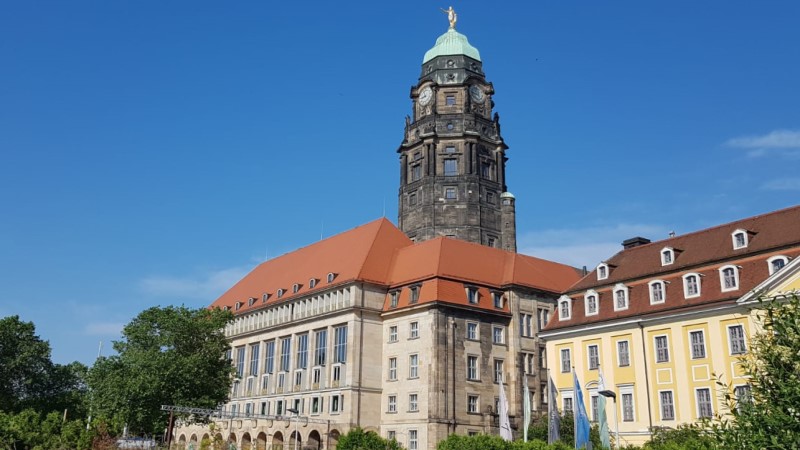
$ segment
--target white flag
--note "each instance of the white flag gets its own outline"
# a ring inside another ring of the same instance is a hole
[[[511,441],[513,439],[508,415],[509,407],[505,393],[503,384],[501,379],[499,387],[500,389],[498,410],[499,416],[500,437],[507,441]]]
[[[524,442],[528,442],[528,429],[530,425],[531,419],[531,410],[530,391],[528,385],[527,379],[527,375],[523,375],[524,379],[524,395],[523,404],[524,412],[523,410],[524,421],[523,425],[524,429],[523,434],[524,438]]]

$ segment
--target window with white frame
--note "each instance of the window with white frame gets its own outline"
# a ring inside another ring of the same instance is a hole
[[[343,325],[334,327],[334,345],[333,349],[334,363],[345,363],[347,358],[347,325]]]
[[[398,291],[393,291],[389,293],[390,297],[390,307],[395,309],[398,305],[400,292]]]
[[[738,267],[731,265],[720,267],[719,272],[721,287],[722,292],[737,290],[739,287],[739,280]]]
[[[396,413],[397,411],[397,396],[395,395],[390,395],[388,396],[387,405],[387,412],[390,413]]]
[[[532,314],[526,314],[522,313],[524,314],[520,314],[520,335],[523,337],[534,337],[533,322],[533,318]]]
[[[417,430],[413,429],[409,429],[411,430],[408,430],[408,450],[418,450],[418,434]]]
[[[742,404],[752,402],[752,390],[749,384],[739,385],[734,387],[734,397],[736,402],[737,408]]]
[[[598,421],[598,411],[599,407],[598,402],[598,395],[596,391],[592,392],[589,392],[590,399],[591,413],[591,419],[594,423]]]
[[[691,273],[683,275],[684,294],[685,298],[691,298],[700,296],[701,292],[701,279],[700,274],[696,273]]]
[[[614,294],[614,310],[616,311],[628,309],[628,287],[621,284],[617,284],[614,288],[613,292]]]
[[[468,302],[471,304],[477,304],[479,296],[477,287],[469,286],[465,288],[466,290]]]
[[[479,381],[478,374],[478,356],[472,355],[467,355],[467,365],[466,369],[467,375],[467,380],[475,381]]]
[[[341,394],[335,394],[331,396],[331,404],[330,413],[335,414],[341,413],[344,409],[344,396]]]
[[[409,339],[415,339],[419,337],[419,323],[416,321],[409,323]]]
[[[599,346],[594,344],[587,347],[588,365],[589,370],[598,370],[600,365]]]
[[[608,278],[608,265],[604,263],[602,263],[597,266],[597,280],[604,280]]]
[[[706,353],[704,337],[704,332],[701,330],[694,331],[690,331],[689,336],[690,334],[691,355],[692,359],[701,359],[706,357]]]
[[[713,413],[712,402],[711,397],[711,393],[709,388],[700,388],[696,390],[697,412],[697,418],[708,418],[712,417]]]
[[[731,355],[744,354],[746,351],[746,340],[743,325],[734,325],[728,327],[729,345]]]
[[[573,391],[569,390],[571,391],[566,391],[561,393],[562,401],[562,409],[564,413],[573,411]]]
[[[731,234],[732,238],[733,248],[734,250],[739,249],[746,248],[748,245],[748,240],[749,240],[747,231],[742,229],[737,229]]]
[[[398,340],[398,327],[395,325],[389,327],[389,342],[397,342]]]
[[[648,283],[649,284],[650,302],[652,304],[664,303],[666,294],[665,293],[666,286],[664,281],[659,280],[655,280]]]
[[[334,281],[336,274],[334,273],[328,273],[327,276],[327,283],[331,283]]]
[[[504,380],[504,360],[500,359],[494,359],[494,382],[499,383]]]
[[[410,393],[409,396],[408,408],[409,412],[417,412],[419,411],[418,400],[418,394],[414,393]]]
[[[315,342],[314,365],[320,366],[324,366],[326,364],[327,354],[327,329],[323,329],[315,332]]]
[[[296,336],[297,347],[296,362],[296,369],[306,369],[308,365],[308,333],[304,333]]]
[[[270,375],[268,374],[263,374],[261,380],[261,394],[267,394],[268,392],[269,385],[270,379]]]
[[[259,373],[259,361],[260,347],[261,347],[260,343],[250,344],[250,359],[249,376],[257,376]]]
[[[789,259],[785,256],[780,255],[778,256],[774,256],[767,259],[768,266],[769,270],[769,274],[771,275],[783,268],[787,263]]]
[[[323,397],[317,396],[311,398],[311,414],[313,415],[317,415],[321,413],[323,409]]]
[[[409,356],[409,379],[415,379],[419,377],[419,354],[413,354]]]
[[[597,315],[599,310],[598,299],[599,297],[596,291],[592,290],[588,290],[584,297],[585,303],[585,315],[589,316],[592,315]]]
[[[633,388],[631,387],[627,387],[625,388],[620,388],[620,393],[622,413],[622,417],[624,422],[631,422],[635,421],[635,410]]]
[[[315,389],[319,388],[322,378],[322,368],[320,367],[316,367],[312,369],[312,388]]]
[[[493,343],[501,345],[505,343],[505,328],[501,326],[493,326],[493,334],[492,332],[493,339]]]
[[[669,356],[668,339],[666,335],[662,335],[660,336],[656,336],[654,340],[655,341],[656,359],[656,363],[662,363],[669,362]]]
[[[281,339],[280,369],[283,372],[287,372],[290,370],[291,354],[291,337],[285,337]]]
[[[567,320],[571,318],[571,298],[567,296],[561,296],[559,300],[559,320]]]
[[[396,441],[396,431],[392,430],[388,430],[387,433],[387,440],[392,441]]]
[[[669,390],[665,391],[660,391],[659,395],[660,403],[661,416],[661,420],[675,420],[675,411],[674,404],[673,391]]]
[[[560,353],[561,357],[561,372],[566,373],[570,372],[571,368],[571,360],[570,349],[561,349]]]
[[[674,250],[670,247],[665,247],[665,248],[661,250],[661,262],[662,266],[671,265],[674,261]]]
[[[474,322],[467,322],[466,327],[466,338],[469,340],[478,340],[479,336],[478,323]]]
[[[315,288],[318,281],[317,279],[313,278],[312,277],[309,281],[309,288],[311,289]]]
[[[621,367],[625,367],[630,366],[630,354],[629,341],[625,340],[617,341],[617,353],[618,365]]]
[[[503,307],[503,294],[499,292],[492,292],[493,304],[495,308],[502,309]]]
[[[467,412],[470,413],[478,413],[479,411],[479,396],[477,395],[471,394],[467,396]]]
[[[340,383],[341,379],[342,369],[342,365],[337,363],[332,366],[332,386],[334,387],[338,387]]]
[[[395,357],[390,357],[388,363],[388,380],[393,381],[397,380],[397,358]]]

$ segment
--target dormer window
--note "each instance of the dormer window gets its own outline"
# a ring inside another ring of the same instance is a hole
[[[477,304],[479,299],[479,297],[478,288],[473,286],[467,286],[466,291],[468,303],[473,304]]]
[[[503,307],[503,294],[500,292],[492,292],[493,303],[495,308],[502,309]]]
[[[614,302],[614,311],[624,310],[628,309],[629,303],[628,293],[629,291],[628,287],[622,284],[618,284],[613,288]]]
[[[783,268],[788,262],[788,257],[780,255],[779,256],[775,256],[768,259],[767,262],[769,267],[769,271],[770,275],[771,275]]]
[[[398,305],[400,291],[393,291],[389,293],[390,297],[390,307],[395,309]]]
[[[585,304],[585,316],[597,315],[599,310],[599,296],[597,292],[593,290],[588,290],[584,296]]]
[[[666,296],[666,282],[659,280],[649,282],[650,303],[655,304],[664,303]]]
[[[733,249],[735,250],[745,248],[748,246],[748,232],[743,229],[736,229],[732,234]]]
[[[240,301],[239,301],[235,303],[235,309],[237,312],[241,308],[243,303]]]
[[[674,261],[675,257],[675,253],[672,247],[666,247],[661,250],[661,262],[662,266],[671,265]]]
[[[731,265],[727,265],[729,266],[724,266],[719,269],[721,288],[722,292],[737,290],[739,289],[739,280],[738,267]]]
[[[419,285],[410,287],[410,303],[414,304],[418,302],[419,298],[419,294],[420,286]]]
[[[297,293],[298,292],[300,288],[300,284],[295,283],[292,288],[292,292],[295,293]]]
[[[277,293],[277,297],[280,298],[284,295],[284,289],[278,289]]]
[[[268,293],[264,293],[262,296],[262,303],[266,303],[270,296],[270,294]]]
[[[224,311],[228,311],[230,310],[230,306],[225,306],[221,309]]]
[[[314,279],[316,278],[311,278],[309,281],[309,288],[312,289],[316,287],[317,283],[320,280]]]
[[[559,320],[569,320],[571,317],[571,313],[572,299],[565,295],[560,297],[558,302],[559,308]]]
[[[330,272],[327,276],[327,283],[332,283],[334,280],[337,274]]]
[[[606,263],[602,263],[597,266],[597,279],[600,280],[604,280],[608,278],[608,273],[609,271],[608,266]]]
[[[685,298],[690,298],[697,297],[701,295],[701,278],[700,274],[696,273],[690,273],[683,276],[684,286],[684,294]]]
[[[254,306],[252,305],[256,302],[256,298],[254,297],[250,297],[248,301],[248,306]]]

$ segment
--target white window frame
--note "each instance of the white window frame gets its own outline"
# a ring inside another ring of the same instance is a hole
[[[398,341],[398,327],[397,325],[393,325],[389,327],[389,338],[388,342],[393,343]]]
[[[720,286],[722,292],[729,292],[739,290],[740,286],[739,268],[734,265],[725,265],[718,269],[720,280]],[[733,273],[734,287],[725,287],[725,276],[724,272],[729,269],[732,269]]]
[[[408,412],[418,412],[420,411],[419,406],[419,394],[417,393],[409,393],[408,400]]]
[[[409,338],[407,339],[415,339],[419,338],[419,322],[417,321],[413,321],[409,323]]]
[[[629,367],[631,364],[631,356],[630,341],[627,339],[621,339],[616,341],[617,351],[617,357],[618,367]],[[626,351],[627,363],[623,365],[620,356],[621,356],[620,347],[620,343],[626,342]]]
[[[571,349],[567,348],[563,348],[559,350],[559,355],[560,361],[561,373],[569,373],[571,370]],[[564,366],[565,361],[568,363],[565,371],[565,364]],[[567,358],[564,357],[566,351]]]
[[[686,298],[695,298],[701,296],[702,292],[702,277],[700,273],[693,272],[682,275],[682,280],[683,278],[684,296]],[[696,277],[697,293],[693,294],[689,294],[689,284],[688,279],[692,276]]]
[[[388,368],[387,375],[389,381],[396,381],[397,379],[397,357],[390,357],[387,364]]]
[[[669,336],[665,334],[662,334],[653,336],[654,354],[656,364],[665,363],[670,363],[670,353]],[[662,338],[662,336],[665,340],[666,344],[666,359],[662,361],[659,360],[658,343],[658,338]]]
[[[408,379],[419,379],[419,354],[410,354],[408,359],[409,361],[409,368]]]
[[[336,274],[332,272],[327,274],[326,280],[329,284],[333,282],[336,276]]]
[[[630,300],[629,297],[629,288],[621,283],[617,283],[614,287],[612,291],[613,295],[613,303],[614,311],[621,311],[629,309]],[[618,307],[618,292],[623,292],[625,303],[625,307]]]
[[[747,248],[749,244],[749,234],[747,230],[743,229],[737,229],[731,233],[733,248],[735,250]],[[737,241],[737,235],[743,235],[743,243],[739,244]]]
[[[675,398],[674,391],[670,389],[666,390],[658,390],[659,407],[660,421],[674,421],[677,419],[676,415]],[[662,395],[669,392],[671,399],[671,418],[665,417],[664,412],[664,404]]]
[[[707,417],[712,418],[714,414],[714,399],[712,389],[707,387],[700,387],[694,389],[695,393],[695,398],[696,416],[698,419]],[[700,406],[700,400],[698,395],[700,391],[707,391],[709,400],[708,404],[710,411],[710,415],[701,415]]]
[[[466,379],[469,381],[480,381],[480,360],[479,356],[475,355],[467,355],[466,366]],[[474,361],[474,366],[470,366],[470,361]]]
[[[562,413],[568,411],[573,411],[573,413],[575,409],[574,396],[574,390],[568,390],[566,391],[560,392],[561,399]],[[566,403],[568,399],[570,402],[571,408],[569,409],[566,408]]]
[[[672,265],[675,260],[675,250],[671,247],[665,247],[660,251],[661,263],[662,266]],[[669,255],[669,258],[666,256]]]
[[[396,394],[392,394],[387,396],[387,413],[393,414],[397,413],[397,396]]]
[[[772,275],[777,271],[773,266],[774,262],[777,261],[783,261],[783,265],[781,269],[787,265],[788,263],[788,257],[783,255],[777,255],[767,259],[769,274]]]
[[[667,283],[662,280],[653,280],[648,283],[648,289],[650,301],[650,304],[661,304],[665,303],[666,299],[666,291]],[[657,301],[654,290],[656,285],[660,286],[661,294],[661,299]]]
[[[620,414],[620,418],[622,422],[636,422],[636,400],[634,392],[633,386],[620,386],[619,388],[620,402],[619,400]],[[631,404],[632,420],[625,420],[625,407],[624,396],[629,394],[631,397]]]
[[[689,354],[691,359],[704,359],[708,357],[708,352],[707,352],[705,336],[705,331],[701,329],[694,329],[688,331]],[[702,344],[702,355],[700,356],[695,355],[694,347],[694,343],[691,336],[695,333],[700,333]]]
[[[600,349],[598,344],[589,344],[586,349],[587,361],[587,366],[588,370],[599,370],[600,366]],[[596,363],[593,368],[592,359],[592,353],[591,348],[594,347],[596,352]]]
[[[467,297],[467,300],[469,304],[479,304],[479,290],[477,287],[473,286],[466,286],[465,289]]]
[[[480,335],[479,326],[478,322],[472,322],[468,321],[466,324],[466,339],[470,340],[475,341],[480,339]],[[474,325],[474,336],[470,336],[470,327]]]
[[[480,413],[480,396],[477,394],[467,394],[467,414],[476,414]],[[472,408],[473,404],[470,400],[474,399],[474,408]]]
[[[600,263],[596,268],[597,278],[598,281],[607,279],[609,275],[609,268],[608,264],[604,263]]]
[[[558,300],[559,321],[567,320],[571,319],[572,311],[572,300],[569,296],[563,295]],[[567,316],[564,316],[563,312],[565,310],[563,306],[565,303],[566,305]]]
[[[506,341],[505,336],[505,327],[501,326],[492,326],[492,340],[493,344],[498,345],[505,345]]]
[[[585,315],[590,316],[599,315],[599,294],[595,290],[591,289],[586,292],[584,296],[585,308]],[[594,296],[595,307],[594,312],[590,311],[590,304],[589,299]]]
[[[736,324],[732,325],[727,325],[727,332],[729,355],[733,356],[736,355],[742,355],[747,353],[748,348],[747,335],[743,324]],[[742,331],[742,343],[744,348],[739,352],[733,352],[733,340],[731,334],[731,329],[739,327]]]
[[[409,429],[408,432],[408,450],[419,450],[418,435],[418,431],[415,429]]]

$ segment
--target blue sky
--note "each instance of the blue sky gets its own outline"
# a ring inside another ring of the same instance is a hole
[[[448,27],[440,4],[428,1],[378,2],[225,2],[177,1],[54,1],[2,2],[0,11],[0,316],[16,314],[35,323],[41,336],[51,342],[55,362],[92,362],[100,340],[107,350],[123,325],[140,311],[154,305],[205,306],[259,262],[382,216],[395,220],[398,173],[397,149],[410,106],[409,89],[418,79],[422,55]],[[800,26],[800,3],[793,1],[744,1],[596,2],[567,0],[555,2],[452,2],[459,15],[458,29],[480,50],[487,78],[494,83],[504,138],[509,145],[508,186],[518,199],[519,251],[571,264],[592,266],[616,252],[622,240],[637,235],[658,239],[797,204],[800,191]]]

